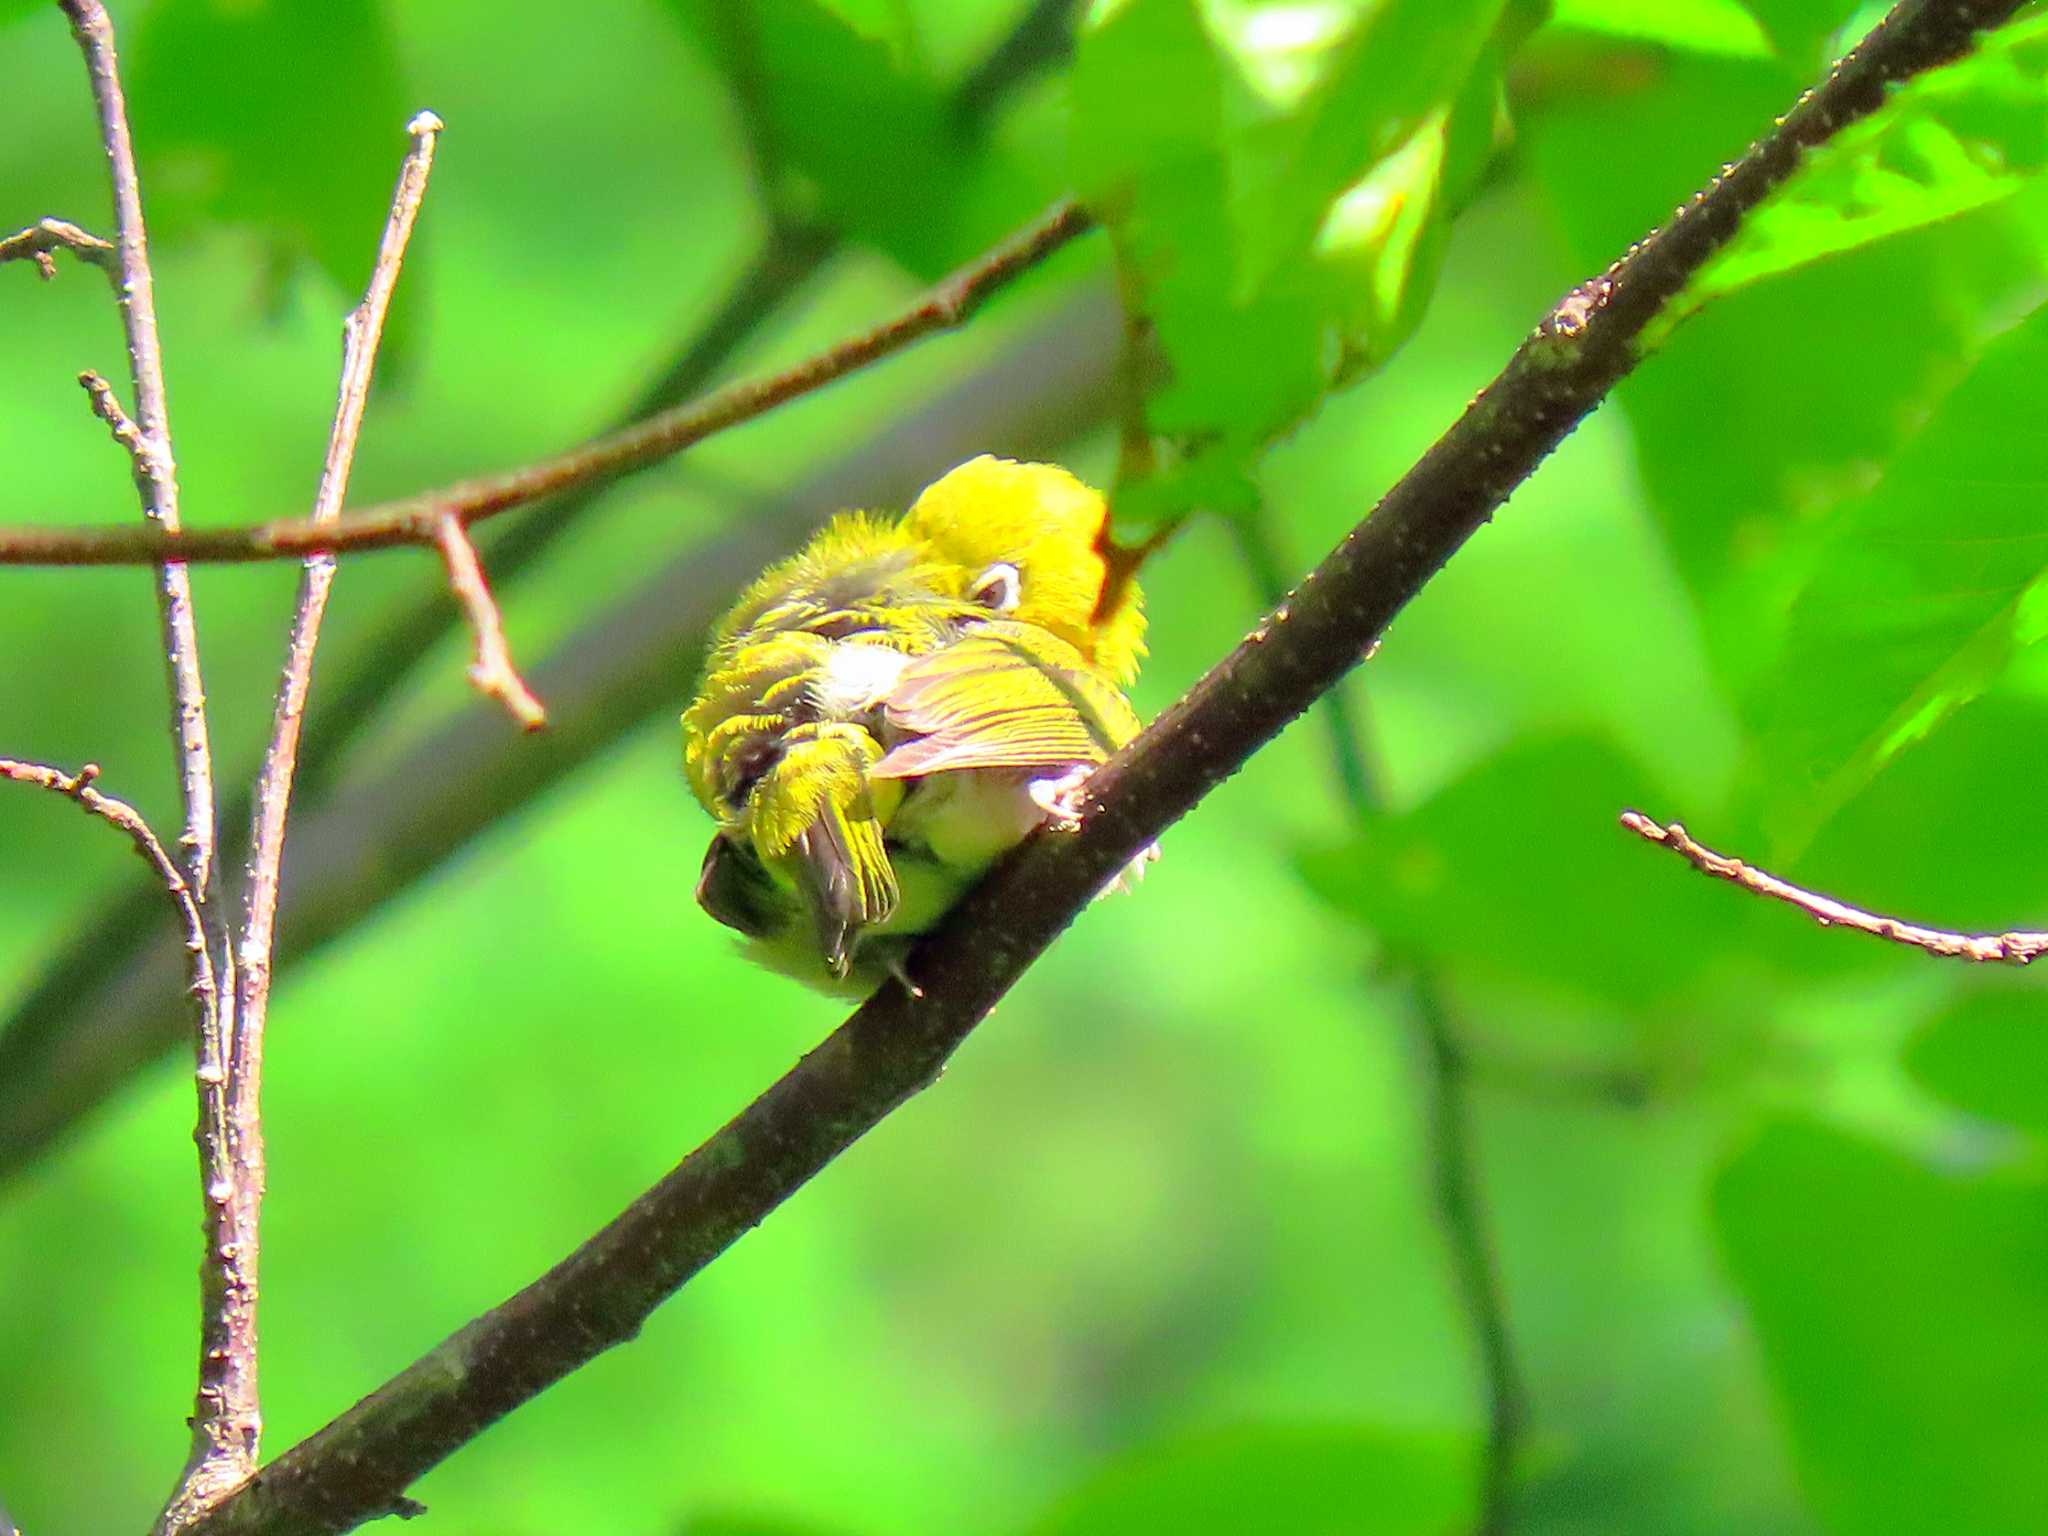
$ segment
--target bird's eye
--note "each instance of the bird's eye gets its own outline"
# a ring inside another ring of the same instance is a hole
[[[1005,562],[999,562],[986,569],[970,586],[968,594],[971,599],[999,613],[1007,614],[1016,610],[1021,600],[1021,574],[1016,566]]]

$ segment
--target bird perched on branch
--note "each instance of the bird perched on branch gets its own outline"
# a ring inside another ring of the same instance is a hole
[[[905,515],[844,512],[749,587],[715,633],[700,694],[682,717],[685,766],[694,793],[718,824],[696,893],[710,915],[745,936],[755,959],[827,991],[862,996],[901,968],[912,939],[930,929],[996,859],[1047,817],[1065,820],[1079,782],[1140,727],[1123,690],[1136,675],[1145,630],[1138,589],[1115,565],[1104,498],[1062,468],[980,456],[925,489]]]

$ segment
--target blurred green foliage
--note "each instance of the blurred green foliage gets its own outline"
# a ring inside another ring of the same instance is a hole
[[[637,1340],[515,1414],[417,1488],[439,1529],[510,1534],[580,1528],[703,1536],[1081,1536],[1098,1532],[1437,1533],[1472,1527],[1487,1412],[1472,1331],[1449,1278],[1414,1023],[1388,974],[1430,973],[1469,1060],[1485,1220],[1533,1410],[1513,1529],[1534,1536],[2048,1531],[2036,1484],[2048,1346],[2048,1056],[2030,976],[1977,976],[1835,933],[1707,883],[1614,829],[1631,804],[1855,901],[1958,927],[2038,926],[2048,897],[2048,830],[2024,786],[2048,713],[2040,608],[2048,239],[2041,6],[1992,53],[1920,83],[1814,163],[1695,291],[1704,304],[1406,613],[1353,688],[1386,804],[1362,818],[1338,795],[1321,724],[1292,730],[1178,828],[1139,894],[1092,909],[925,1094],[705,1273]],[[602,0],[590,6],[140,0],[118,7],[150,204],[187,517],[212,524],[288,513],[311,495],[332,394],[336,323],[366,271],[410,111],[432,106],[450,125],[406,283],[408,345],[373,406],[355,487],[361,501],[523,461],[592,429],[687,340],[777,218],[828,223],[848,244],[727,370],[776,367],[875,320],[1072,184],[1098,199],[1110,232],[1022,285],[964,331],[746,426],[623,488],[505,602],[515,648],[530,659],[629,598],[644,575],[989,360],[1080,288],[1117,281],[1150,323],[1157,471],[1124,489],[1129,520],[1259,508],[1302,568],[1429,445],[1559,293],[1615,257],[1766,127],[1873,14],[1841,0],[1530,4],[1129,0],[1077,9],[1078,49],[965,133],[953,94],[1026,8],[945,0]],[[681,789],[670,711],[286,977],[272,1015],[264,1317],[269,1448],[280,1450],[562,1255],[832,1026],[836,1009],[742,965],[690,898],[706,828]],[[0,1496],[30,1535],[139,1526],[181,1460],[195,1334],[189,1082],[166,1060],[0,1196]],[[174,821],[150,586],[144,573],[0,571],[0,752],[105,767],[105,786]],[[67,265],[53,285],[0,269],[0,520],[89,521],[130,515],[127,477],[68,380],[122,361],[103,285]],[[54,8],[0,2],[0,227],[51,214],[101,226],[106,196],[78,59]],[[0,1000],[130,871],[130,855],[51,796],[0,794]],[[1253,622],[1255,585],[1215,515],[1197,517],[1147,571],[1154,644],[1140,700],[1162,708]],[[293,573],[201,571],[201,629],[223,765],[244,772],[264,732]],[[403,552],[346,563],[316,687],[386,663],[363,639],[434,576]],[[394,763],[465,699],[454,635],[343,770]],[[1104,429],[1064,456],[1107,484],[1117,448]]]

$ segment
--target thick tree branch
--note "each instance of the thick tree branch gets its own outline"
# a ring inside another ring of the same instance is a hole
[[[1928,952],[1933,955],[1982,963],[2028,964],[2048,952],[2048,932],[2015,931],[1998,934],[1967,934],[1923,927],[1852,906],[1792,884],[1742,860],[1719,854],[1694,840],[1681,823],[1660,824],[1631,809],[1620,816],[1621,825],[1650,842],[1669,848],[1704,874],[1721,879],[1751,893],[1785,903],[1805,912],[1823,927],[1839,927]]]
[[[599,1353],[631,1337],[655,1307],[894,1108],[934,1079],[953,1050],[1084,905],[1130,860],[1354,666],[1405,604],[1636,361],[1641,334],[1750,210],[1791,173],[1803,151],[1876,107],[1887,84],[1962,55],[1980,28],[2005,18],[2018,0],[1907,0],[1740,162],[1601,277],[1567,295],[1470,409],[1267,621],[1091,781],[1078,832],[1034,834],[911,957],[922,997],[889,984],[777,1083],[560,1266],[471,1324],[267,1469],[203,1523],[207,1533],[339,1532],[393,1507],[411,1481],[504,1414]]]
[[[182,562],[249,562],[417,544],[437,548],[440,528],[450,518],[467,527],[566,489],[650,466],[705,438],[847,376],[930,334],[962,326],[997,291],[1094,225],[1090,215],[1073,202],[1062,203],[935,287],[904,313],[793,368],[730,388],[521,470],[460,483],[433,493],[344,514],[327,525],[286,518],[246,527],[173,531],[169,526],[140,529],[113,524],[64,528],[0,528],[0,565],[110,565]]]

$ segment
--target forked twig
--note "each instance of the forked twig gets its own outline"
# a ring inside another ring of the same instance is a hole
[[[209,1253],[217,1260],[207,1271],[207,1360],[218,1359],[222,1377],[236,1384],[241,1413],[232,1457],[214,1449],[192,1468],[161,1521],[161,1529],[176,1531],[254,1470],[260,1436],[257,1306],[260,1246],[260,1206],[266,1180],[260,1109],[261,1070],[285,833],[298,743],[319,633],[334,574],[333,557],[316,555],[305,563],[274,706],[272,728],[255,791],[240,931],[235,942],[234,1027],[200,1079],[202,1142],[212,1160],[207,1221]],[[361,304],[346,318],[337,406],[311,519],[332,520],[342,506],[361,428],[383,323],[418,209],[441,123],[425,112],[408,125],[414,143],[405,160],[368,289]]]
[[[1681,823],[1661,824],[1633,810],[1624,811],[1619,818],[1622,826],[1651,842],[1668,848],[1704,874],[1728,882],[1744,890],[1795,907],[1825,927],[1841,927],[1940,956],[1980,963],[2028,964],[2048,951],[2048,932],[2020,931],[1975,935],[1928,928],[1861,909],[1792,884],[1742,860],[1717,853],[1694,840]]]

